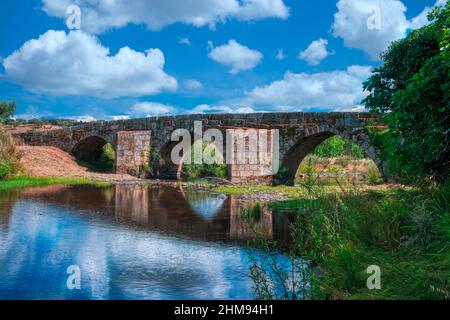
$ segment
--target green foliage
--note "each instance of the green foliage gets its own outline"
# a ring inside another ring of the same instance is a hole
[[[225,164],[194,164],[194,152],[191,152],[193,150],[191,147],[190,155],[191,159],[191,164],[183,164],[182,171],[182,176],[185,178],[191,178],[193,179],[209,177],[215,177],[225,179],[228,177],[228,166]],[[204,141],[199,141],[195,143],[202,143],[204,151],[210,144]],[[218,150],[214,149],[211,153],[211,157],[215,157]]]
[[[0,181],[0,192],[11,190],[17,190],[36,187],[40,187],[52,185],[90,185],[98,187],[109,187],[111,183],[101,182],[94,182],[87,179],[79,178],[61,178],[39,177],[18,177],[10,180]]]
[[[100,156],[96,164],[97,167],[99,171],[104,172],[114,172],[115,164],[115,151],[113,148],[111,144],[106,144],[103,148]]]
[[[262,214],[262,209],[260,204],[259,203],[255,203],[250,206],[251,207],[245,208],[240,208],[240,211],[242,216],[247,223],[256,222],[261,220]]]
[[[312,154],[322,158],[326,158],[346,156],[351,157],[357,159],[361,159],[365,157],[363,150],[358,146],[343,138],[339,136],[333,136],[322,143],[314,150]]]
[[[0,162],[0,180],[2,180],[6,178],[11,175],[11,173],[13,170],[11,163],[8,161],[4,161]]]
[[[361,193],[355,191],[337,194],[322,194],[316,197],[304,198],[271,205],[272,209],[281,213],[295,212],[297,221],[293,226],[294,240],[297,232],[299,241],[294,241],[294,246],[299,245],[297,257],[310,262],[310,266],[315,266],[318,277],[312,276],[309,298],[318,299],[450,299],[450,294],[450,202],[450,184],[419,190],[397,190]],[[366,286],[367,275],[366,270],[369,265],[379,265],[382,272],[382,289],[370,291]]]
[[[403,176],[416,175],[420,177],[429,176],[435,180],[444,180],[450,172],[450,93],[450,56],[440,55],[429,60],[419,73],[412,77],[406,89],[395,92],[394,101],[398,109],[394,112],[388,115],[388,121],[392,126],[390,132],[390,150],[393,156],[391,163],[392,167]]]
[[[367,174],[367,180],[369,184],[374,185],[382,184],[384,181],[377,167],[372,167],[368,169]]]
[[[374,112],[387,112],[396,108],[392,100],[394,93],[399,90],[405,89],[410,79],[422,68],[426,61],[439,53],[439,44],[433,26],[431,25],[420,29],[412,31],[405,39],[394,41],[386,52],[381,55],[383,66],[374,69],[372,77],[364,83],[364,89],[370,93],[363,101],[370,110]]]
[[[0,180],[12,177],[17,174],[20,170],[19,154],[17,152],[13,140],[9,134],[3,130],[0,124]]]
[[[16,103],[14,102],[9,102],[1,101],[0,104],[0,124],[13,115],[14,115],[16,108]]]
[[[315,175],[316,171],[314,166],[313,163],[312,158],[309,158],[305,167],[305,169],[304,171],[306,176],[305,183],[304,183],[307,189],[310,191],[311,189],[315,184],[316,179]]]
[[[273,180],[275,185],[286,185],[290,183],[292,183],[292,181],[289,181],[292,179],[290,171],[285,165],[280,165],[279,169]]]
[[[87,165],[91,170],[98,172],[106,173],[110,173],[114,172],[115,166],[115,157],[116,159],[115,150],[110,143],[104,145],[99,155],[86,159],[81,159],[83,163]]]
[[[385,121],[389,128],[386,132],[371,132],[377,144],[384,153],[384,157],[388,162],[391,173],[401,178],[405,181],[414,183],[432,180],[443,181],[448,178],[450,169],[450,56],[448,43],[450,20],[450,2],[445,7],[436,9],[430,17],[435,20],[432,24],[412,32],[404,39],[394,42],[386,53],[382,55],[383,65],[375,70],[372,76],[364,85],[365,89],[371,94],[363,101],[371,111],[385,113]]]

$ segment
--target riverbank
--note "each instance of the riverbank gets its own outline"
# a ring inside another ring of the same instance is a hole
[[[426,189],[394,189],[322,194],[312,197],[271,204],[273,212],[296,213],[293,233],[297,236],[294,246],[294,257],[308,260],[318,273],[312,275],[312,286],[309,294],[315,299],[450,299],[450,202],[450,184]],[[370,266],[379,267],[381,286],[371,290],[367,286],[369,276],[374,274]]]
[[[12,179],[0,181],[0,191],[17,190],[29,188],[49,186],[50,185],[92,185],[102,187],[112,185],[108,182],[94,181],[88,179],[78,178],[62,178],[40,177],[20,177]]]

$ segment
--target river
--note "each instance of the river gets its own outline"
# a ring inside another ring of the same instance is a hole
[[[248,207],[249,203],[240,201],[230,196],[180,188],[158,188],[135,185],[118,185],[104,188],[89,186],[53,186],[0,193],[0,299],[218,299],[253,299],[252,281],[249,274],[248,241],[253,237],[251,229],[242,217],[242,208]],[[281,244],[288,242],[289,224],[285,215],[272,213],[266,205],[262,205],[262,213],[257,223],[258,230]],[[79,272],[79,288],[69,288],[67,281],[73,275],[69,266],[75,266]]]

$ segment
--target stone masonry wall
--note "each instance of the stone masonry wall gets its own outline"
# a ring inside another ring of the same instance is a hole
[[[273,168],[272,170],[273,158],[272,131],[263,129],[228,129],[231,141],[233,141],[232,150],[227,150],[227,152],[233,151],[229,158],[233,161],[229,166],[230,174],[230,182],[237,184],[264,184],[268,185],[272,184],[273,176]],[[238,145],[242,142],[242,146]]]
[[[129,174],[136,176],[144,176],[147,174],[150,155],[151,131],[121,131],[117,133],[116,169],[116,173]]]

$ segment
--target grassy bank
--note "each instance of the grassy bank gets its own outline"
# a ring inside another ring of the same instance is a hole
[[[382,185],[376,186],[343,184],[343,185],[336,184],[334,185],[308,186],[307,185],[301,186],[269,186],[259,185],[237,186],[229,185],[212,187],[212,190],[219,193],[223,193],[229,195],[249,195],[259,193],[276,193],[281,194],[290,199],[303,199],[309,197],[312,193],[329,194],[346,192],[346,190],[357,190],[361,192],[372,189],[387,190],[393,186],[387,185]]]
[[[92,185],[102,187],[111,185],[109,183],[103,182],[95,182],[87,179],[77,178],[61,178],[39,177],[19,177],[17,178],[0,181],[0,191],[12,190],[17,189],[22,189],[36,187],[40,187],[52,185]]]
[[[294,212],[296,221],[293,228],[294,247],[290,253],[294,259],[306,259],[318,274],[310,274],[312,286],[308,291],[309,297],[317,299],[450,299],[450,201],[450,184],[425,190],[407,189],[361,192],[332,193],[272,204],[273,211]],[[366,283],[368,277],[367,268],[373,265],[379,266],[381,270],[381,290],[368,290]],[[262,276],[275,272],[271,265],[272,270],[254,269],[259,270],[254,276],[256,286],[266,286]],[[275,271],[279,272],[284,266],[276,266]],[[298,292],[289,296],[299,296]]]
[[[239,186],[219,186],[214,188],[214,192],[223,193],[229,195],[248,195],[256,193],[265,192],[272,192],[282,194],[292,199],[300,198],[304,198],[308,193],[306,188],[299,187],[283,186],[271,186],[257,185]],[[338,191],[339,187],[329,186],[324,187],[324,189],[330,191]]]

